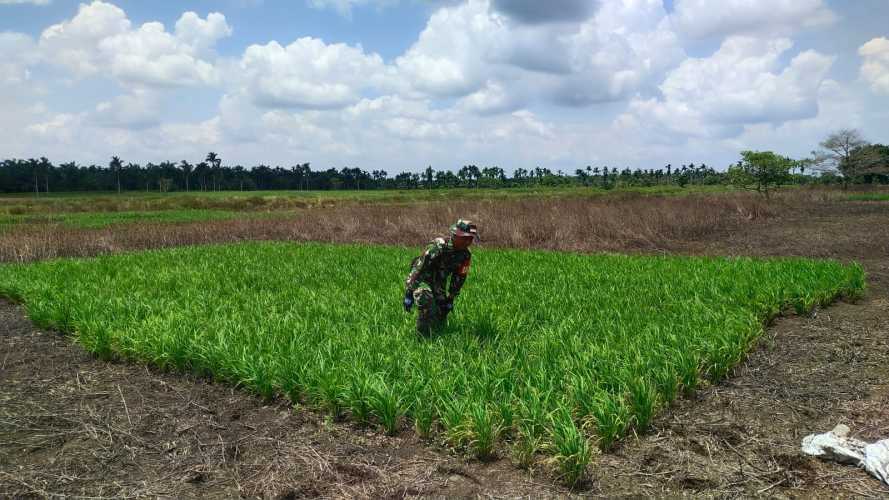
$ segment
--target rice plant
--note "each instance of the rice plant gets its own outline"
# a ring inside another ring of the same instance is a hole
[[[553,458],[557,464],[563,481],[570,485],[575,485],[584,478],[587,467],[591,460],[592,452],[587,438],[578,428],[567,408],[561,408],[554,416],[552,422],[552,442]]]
[[[267,243],[193,247],[0,267],[0,294],[22,301],[36,323],[65,330],[96,355],[144,361],[161,367],[207,374],[270,398],[283,397],[395,433],[411,422],[421,435],[437,434],[450,445],[486,459],[496,452],[498,442],[508,440],[519,464],[530,465],[539,451],[551,453],[568,482],[580,480],[591,455],[590,442],[606,450],[629,431],[647,429],[658,409],[706,379],[723,378],[753,345],[770,318],[782,311],[804,310],[863,292],[864,276],[860,266],[795,258],[773,259],[599,255],[510,250],[476,250],[471,275],[443,332],[431,339],[417,337],[412,318],[401,309],[402,282],[415,249],[379,246]]]

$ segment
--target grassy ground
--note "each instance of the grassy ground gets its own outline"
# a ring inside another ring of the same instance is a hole
[[[846,199],[849,201],[889,201],[889,193],[863,193],[849,196]]]
[[[254,220],[279,220],[293,218],[296,212],[286,210],[264,211],[243,211],[212,209],[173,209],[171,210],[136,211],[37,213],[25,215],[0,215],[0,229],[24,228],[48,225],[60,225],[67,228],[78,229],[98,229],[123,225],[146,224],[167,224],[200,223],[238,219]]]
[[[315,244],[252,243],[243,245],[182,248],[81,260],[64,260],[1,268],[0,293],[23,300],[33,321],[72,332],[88,349],[103,356],[121,355],[162,366],[210,374],[269,396],[279,394],[397,432],[406,415],[422,436],[440,430],[444,440],[484,459],[506,440],[521,462],[542,450],[554,456],[568,482],[580,476],[590,458],[589,436],[605,448],[631,429],[645,429],[658,408],[704,378],[719,379],[742,358],[766,321],[787,306],[802,312],[842,295],[856,295],[864,286],[860,267],[802,259],[759,260],[740,258],[637,257],[501,250],[477,251],[472,275],[448,327],[432,339],[418,339],[412,330],[412,317],[400,310],[401,282],[413,250],[396,247],[338,246]]]
[[[161,223],[203,222],[204,221],[232,219],[243,215],[236,212],[220,210],[186,209],[182,210],[168,210],[148,212],[90,212],[56,213],[21,215],[0,215],[0,228],[21,225],[50,224],[59,224],[71,228],[94,229],[106,227],[117,224],[124,224],[140,222]]]
[[[554,198],[585,198],[613,194],[678,195],[726,192],[731,189],[725,186],[689,186],[685,188],[674,186],[654,186],[656,187],[624,188],[606,190],[596,187],[538,187],[502,189],[466,188],[421,190],[262,191],[244,191],[150,193],[146,192],[104,193],[52,193],[36,197],[32,194],[0,194],[0,214],[18,215],[40,213],[115,211],[138,211],[196,209],[240,210],[309,208],[356,203],[378,203],[397,204],[444,201],[475,200],[504,200]]]

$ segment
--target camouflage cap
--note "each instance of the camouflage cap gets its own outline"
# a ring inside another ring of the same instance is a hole
[[[469,220],[459,219],[455,224],[450,227],[450,231],[453,236],[470,236],[479,241],[479,236],[476,224]]]

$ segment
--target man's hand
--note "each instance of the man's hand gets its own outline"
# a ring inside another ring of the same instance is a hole
[[[411,290],[406,290],[403,302],[403,305],[406,312],[410,312],[413,306],[414,302],[413,295]]]

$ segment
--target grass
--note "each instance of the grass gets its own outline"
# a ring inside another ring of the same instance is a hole
[[[293,240],[338,243],[375,243],[412,246],[421,244],[462,217],[474,220],[482,226],[486,246],[577,251],[673,250],[687,243],[755,224],[777,212],[761,196],[744,193],[725,193],[716,195],[682,196],[613,196],[483,201],[456,200],[446,203],[383,204],[355,204],[321,208],[232,211],[232,219],[206,221],[195,224],[144,224],[139,222],[114,224],[98,238],[92,230],[79,230],[57,225],[35,224],[6,225],[7,230],[0,230],[0,261],[19,262],[61,257],[84,257],[112,252],[209,243],[227,243],[248,240]],[[165,212],[145,212],[147,219]],[[106,213],[113,220],[115,211]],[[100,213],[95,217],[102,219],[107,216]]]
[[[472,273],[446,329],[428,340],[413,333],[413,317],[401,310],[402,281],[415,248],[346,245],[263,243],[175,249],[0,267],[0,294],[22,301],[34,322],[66,331],[98,356],[129,358],[168,368],[210,375],[270,398],[281,396],[396,433],[411,420],[420,434],[436,436],[485,460],[506,440],[517,459],[527,465],[540,450],[550,455],[567,483],[579,481],[596,444],[605,449],[632,429],[645,429],[658,409],[703,380],[724,378],[762,332],[764,322],[789,307],[801,313],[842,296],[855,296],[864,289],[864,272],[856,265],[793,258],[773,259],[622,256],[512,250],[476,250]]]
[[[422,202],[451,202],[457,200],[475,201],[568,198],[586,198],[617,194],[666,195],[675,196],[726,192],[732,189],[725,186],[689,186],[685,188],[665,185],[648,187],[624,187],[607,190],[596,187],[568,186],[564,187],[480,188],[389,190],[274,191],[242,191],[150,193],[145,192],[103,193],[88,192],[80,193],[53,193],[37,197],[28,193],[0,194],[0,214],[19,215],[48,213],[177,210],[187,209],[246,210],[271,210],[325,207],[353,204],[408,204]]]
[[[864,193],[860,194],[857,194],[846,197],[846,201],[889,201],[889,193]]]
[[[7,227],[23,225],[50,224],[59,224],[69,228],[96,229],[121,224],[127,224],[139,222],[160,223],[172,223],[201,222],[217,220],[226,220],[241,217],[246,217],[252,215],[232,211],[200,209],[184,209],[180,210],[105,212],[87,212],[53,213],[26,215],[0,215],[0,227]]]

